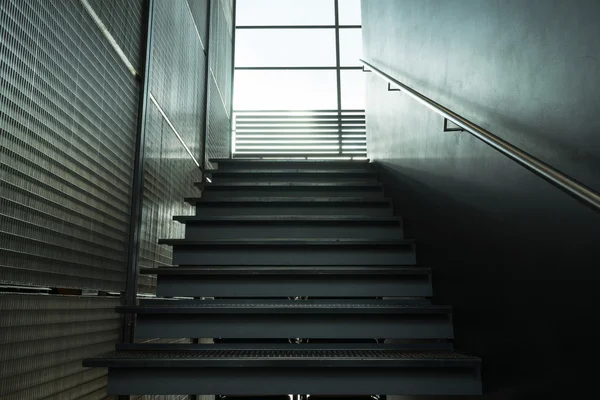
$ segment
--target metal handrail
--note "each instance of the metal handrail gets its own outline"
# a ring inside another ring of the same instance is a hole
[[[597,211],[600,211],[600,194],[547,164],[511,144],[472,122],[427,97],[385,73],[370,63],[361,59],[360,61],[374,73],[390,83],[401,88],[408,95],[465,130],[474,136],[531,171],[558,188]]]

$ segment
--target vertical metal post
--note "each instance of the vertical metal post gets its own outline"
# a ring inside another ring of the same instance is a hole
[[[212,51],[211,38],[211,33],[213,22],[213,13],[214,7],[213,2],[218,0],[209,0],[207,3],[207,26],[206,53],[206,62],[205,85],[204,108],[205,112],[204,129],[204,133],[202,147],[202,154],[200,155],[202,175],[202,181],[205,182],[206,158],[207,148],[206,150],[207,139],[209,132],[209,120],[210,98],[211,63],[212,59],[211,55]]]
[[[230,158],[233,158],[233,122],[234,117],[233,112],[233,97],[234,93],[235,71],[236,30],[237,18],[236,19],[237,4],[237,0],[233,0],[233,11],[232,34],[232,47],[231,70],[231,84],[230,107],[230,133],[229,150]]]
[[[339,0],[334,0],[335,26],[336,54],[336,68],[337,90],[337,100],[338,134],[338,154],[342,155],[342,128],[341,119],[342,115],[341,111],[342,107],[341,102],[341,73],[340,50],[340,41],[339,4]]]
[[[150,78],[152,69],[152,49],[155,0],[148,0],[143,29],[143,40],[145,44],[144,59],[142,60],[144,72],[141,81],[138,115],[137,132],[132,185],[131,209],[129,225],[128,252],[125,294],[123,300],[126,305],[135,305],[137,301],[137,290],[139,269],[140,240],[142,217],[142,209],[144,178],[144,159],[147,115],[148,111]],[[123,343],[133,343],[135,326],[135,314],[125,314],[123,330]]]

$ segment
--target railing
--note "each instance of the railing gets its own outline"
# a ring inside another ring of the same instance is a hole
[[[367,61],[359,60],[373,72],[411,97],[460,127],[482,141],[536,174],[558,188],[597,211],[600,211],[600,194],[573,179],[536,158],[495,135],[427,97],[385,73]]]
[[[353,159],[366,158],[366,126],[364,110],[326,110],[286,111],[263,110],[259,111],[233,111],[233,158],[338,158]]]

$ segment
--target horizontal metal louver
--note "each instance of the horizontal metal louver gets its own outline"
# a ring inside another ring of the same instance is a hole
[[[234,138],[234,157],[241,158],[347,158],[357,159],[366,157],[366,123],[364,110],[343,110],[339,112],[335,110],[314,110],[312,111],[234,111],[234,117],[233,134]]]

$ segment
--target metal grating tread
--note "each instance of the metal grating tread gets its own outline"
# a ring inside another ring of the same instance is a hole
[[[296,350],[270,349],[247,350],[243,349],[227,350],[202,350],[115,351],[96,358],[84,360],[84,367],[141,368],[175,368],[254,367],[268,367],[301,368],[305,367],[320,368],[351,367],[361,368],[368,367],[393,368],[469,368],[479,370],[481,363],[480,359],[448,350],[412,351],[384,349],[330,350],[300,349]]]
[[[287,308],[300,309],[312,309],[316,308],[327,309],[378,309],[382,308],[393,309],[399,309],[423,311],[434,310],[442,310],[446,311],[450,309],[449,307],[440,306],[422,305],[417,306],[408,304],[392,304],[354,303],[303,303],[300,299],[290,303],[286,302],[270,303],[265,302],[247,303],[231,303],[183,304],[177,304],[180,302],[168,300],[171,304],[165,304],[134,306],[138,309],[150,308],[165,309],[207,309],[216,308],[255,309],[264,308],[283,309]]]
[[[224,313],[295,313],[332,313],[339,314],[366,313],[421,314],[449,314],[453,309],[449,306],[441,306],[425,304],[411,304],[393,301],[377,300],[371,302],[362,300],[350,301],[329,301],[325,300],[315,301],[306,300],[270,301],[259,300],[255,301],[241,301],[237,300],[227,301],[195,300],[151,300],[138,306],[123,306],[117,307],[117,311],[144,314],[198,314],[219,312]]]
[[[463,355],[459,353],[450,351],[413,351],[391,350],[313,350],[269,350],[265,349],[253,350],[203,350],[135,351],[114,351],[98,358],[143,358],[166,359],[215,359],[219,358],[234,359],[346,359],[405,359],[463,359],[474,360],[478,358]]]
[[[344,187],[348,188],[361,187],[382,187],[382,184],[377,182],[363,181],[358,180],[356,181],[334,182],[336,181],[328,182],[308,182],[310,181],[303,182],[258,182],[240,181],[204,183],[200,182],[195,182],[195,186],[205,189],[210,188],[246,187]]]

